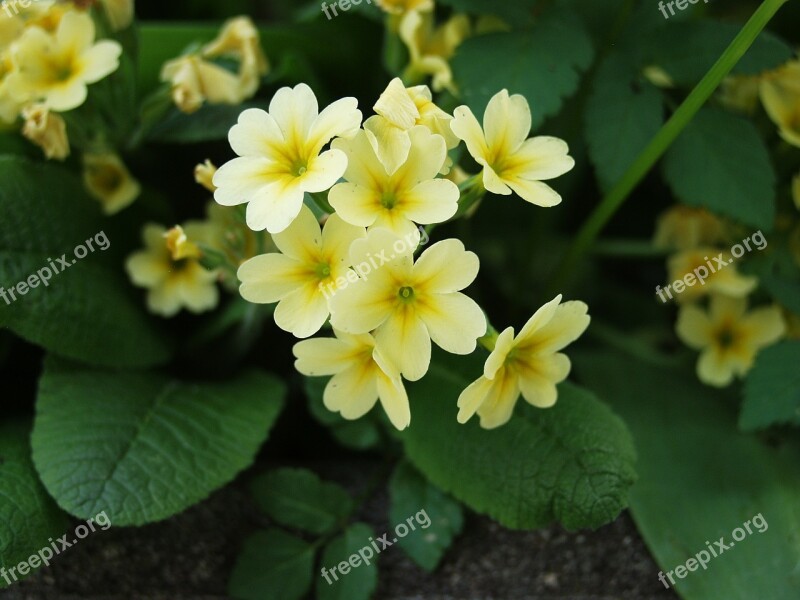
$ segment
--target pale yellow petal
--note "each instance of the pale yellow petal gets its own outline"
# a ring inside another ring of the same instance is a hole
[[[241,265],[238,271],[238,277],[241,282],[240,291],[241,296],[246,300],[253,303],[263,304],[277,302],[309,282],[310,275],[307,267],[298,261],[280,254],[273,253],[257,256],[250,259]]]
[[[403,376],[410,381],[416,381],[422,378],[427,372],[430,365],[431,355],[431,340],[427,327],[412,308],[402,305],[397,307],[377,330],[375,334],[376,346],[389,361],[398,366]]]
[[[347,97],[338,100],[326,107],[316,118],[312,124],[308,135],[307,142],[313,153],[317,153],[326,144],[336,136],[351,137],[357,132],[362,120],[362,114],[358,107],[357,98]]]
[[[504,164],[504,175],[511,175],[528,180],[546,180],[556,178],[570,171],[575,165],[574,159],[568,155],[569,150],[567,143],[558,138],[547,136],[537,136],[524,142],[518,151],[509,157]]]
[[[429,179],[400,194],[398,198],[398,205],[408,219],[417,223],[424,224],[442,223],[453,217],[457,211],[460,193],[457,185],[449,180],[441,179]]]
[[[80,60],[82,69],[81,74],[81,79],[87,83],[94,83],[104,78],[118,69],[119,65],[119,59],[122,53],[122,47],[118,42],[110,40],[104,40],[99,42],[82,54]]]
[[[476,348],[478,338],[484,336],[487,328],[486,319],[482,310],[475,301],[463,294],[457,292],[446,294],[436,294],[419,300],[418,316],[424,323],[434,343],[446,351],[454,354],[463,355],[471,354]]]
[[[322,236],[322,249],[325,260],[334,268],[349,266],[349,251],[353,242],[358,239],[366,238],[366,230],[362,227],[356,226],[347,222],[338,214],[333,214],[328,219],[323,229]]]
[[[290,183],[279,181],[270,185],[261,188],[249,201],[246,212],[246,221],[248,226],[255,231],[267,230],[270,234],[277,234],[289,227],[299,214],[303,206],[304,192],[295,182]]]
[[[509,354],[516,344],[513,327],[509,327],[500,333],[495,342],[495,346],[485,362],[484,369],[484,377],[490,380],[494,379],[496,375],[504,365]]]
[[[126,262],[126,270],[132,282],[137,286],[150,288],[159,284],[169,277],[171,266],[170,262],[163,257],[159,256],[147,251],[141,251],[135,253],[128,258]]]
[[[394,125],[386,119],[380,116],[372,116],[364,124],[364,133],[373,151],[385,170],[386,174],[394,174],[407,160],[412,147],[412,143],[409,132]]]
[[[507,368],[496,375],[487,397],[483,404],[478,408],[477,412],[480,417],[480,425],[485,429],[491,429],[499,427],[507,423],[510,419],[520,393],[517,377],[512,374]]]
[[[391,378],[381,371],[377,376],[377,387],[379,399],[384,410],[387,416],[396,429],[401,431],[409,426],[411,419],[411,415],[409,401],[407,394],[402,382],[399,378]]]
[[[283,330],[291,333],[297,338],[306,338],[318,332],[325,323],[329,316],[328,303],[316,283],[311,282],[290,293],[281,300],[275,310],[274,316],[276,324]]]
[[[370,189],[380,189],[382,183],[389,179],[386,169],[376,156],[375,151],[364,131],[359,131],[350,139],[338,138],[332,142],[331,147],[344,152],[347,157],[348,164],[344,177],[348,182],[356,183]]]
[[[570,360],[566,355],[558,353],[542,357],[538,357],[534,360],[522,363],[518,381],[522,395],[529,404],[539,408],[548,408],[553,406],[557,399],[557,384],[565,380],[569,373],[571,368]]]
[[[480,263],[478,256],[470,251],[466,251],[463,244],[460,240],[452,238],[438,242],[425,250],[413,266],[413,274],[415,285],[429,293],[435,293],[439,294],[460,291],[467,287],[474,281],[478,274]]]
[[[273,182],[264,173],[270,164],[266,158],[244,157],[234,159],[222,165],[213,176],[213,183],[217,188],[214,194],[215,201],[223,206],[235,206],[245,203],[268,187]]]
[[[547,184],[537,181],[530,180],[517,177],[504,177],[503,180],[514,192],[524,200],[538,206],[545,207],[551,207],[559,204],[562,200],[561,196]]]
[[[511,188],[495,171],[492,167],[487,164],[483,159],[477,161],[485,167],[482,172],[483,178],[483,186],[490,192],[501,195],[511,195],[513,192]]]
[[[330,300],[331,322],[334,327],[345,332],[357,334],[370,332],[380,326],[391,314],[396,300],[395,293],[390,289],[376,284],[377,277],[370,276],[368,280],[361,280],[338,291]]]
[[[734,363],[729,360],[725,360],[725,357],[713,347],[702,352],[697,364],[697,373],[700,380],[708,385],[716,387],[724,387],[728,385],[733,381],[734,375]]]
[[[774,343],[783,337],[786,332],[786,323],[779,307],[773,306],[756,309],[747,314],[742,321],[742,325],[748,333],[748,341],[756,350],[765,347]]]
[[[460,106],[454,110],[454,119],[451,121],[450,126],[455,135],[466,143],[469,152],[473,158],[487,160],[489,152],[482,128],[474,114],[468,106]]]
[[[432,134],[426,126],[415,126],[408,133],[411,144],[406,160],[395,174],[393,181],[399,189],[409,189],[421,182],[434,179],[441,169],[447,156],[447,150],[444,138],[436,134]]]
[[[390,123],[399,128],[405,130],[412,128],[420,117],[419,111],[409,92],[405,87],[401,79],[396,77],[390,82],[385,90],[381,95],[373,108],[376,113],[389,121]]]
[[[518,94],[510,95],[506,89],[499,91],[489,102],[484,115],[484,126],[486,141],[491,153],[501,157],[509,156],[518,150],[530,133],[532,119],[529,105],[524,96]]]
[[[327,385],[323,394],[323,401],[326,407],[333,412],[339,412],[344,419],[353,420],[360,418],[370,411],[378,400],[377,367],[371,366],[367,363],[359,363],[334,376]]]
[[[702,349],[708,346],[712,343],[712,323],[705,311],[696,305],[692,304],[681,307],[676,324],[676,332],[679,338],[688,346],[694,349]]]
[[[322,247],[322,235],[319,223],[313,213],[306,205],[302,205],[297,217],[287,229],[273,236],[273,241],[278,249],[285,255],[300,262],[307,264],[316,262],[321,255]]]
[[[517,338],[518,343],[528,343],[534,340],[540,330],[549,323],[555,314],[562,300],[562,296],[560,293],[552,300],[541,306],[531,317],[522,328]]]
[[[301,176],[297,178],[300,186],[304,191],[311,192],[322,192],[331,188],[344,174],[347,168],[347,156],[343,151],[332,149],[310,159],[308,164],[307,171]]]
[[[352,347],[337,338],[315,338],[297,342],[293,348],[293,353],[296,359],[295,368],[302,374],[313,377],[333,375],[339,373],[352,366],[355,356]]]
[[[517,346],[520,353],[533,352],[541,354],[547,354],[559,351],[580,337],[589,326],[590,320],[588,313],[588,307],[585,303],[578,301],[568,301],[556,307],[550,320],[541,326],[531,338],[523,338],[521,331]]]
[[[314,93],[306,83],[301,83],[293,88],[285,87],[278,90],[273,97],[269,106],[269,113],[275,120],[288,143],[299,142],[307,139],[312,125],[318,117],[318,103]]]
[[[480,377],[463,390],[459,396],[457,404],[459,411],[457,417],[459,423],[465,423],[473,416],[488,397],[494,384],[492,381],[484,377]]]
[[[285,139],[283,133],[272,115],[260,109],[250,108],[240,114],[236,125],[231,128],[228,138],[232,148],[237,155],[244,157],[266,157],[274,160],[284,152]]]
[[[382,207],[380,203],[381,197],[373,188],[355,183],[346,182],[335,185],[331,190],[328,197],[330,203],[340,217],[349,223],[363,227],[367,227],[373,225]]]

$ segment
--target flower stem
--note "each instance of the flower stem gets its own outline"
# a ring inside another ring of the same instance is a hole
[[[599,233],[628,198],[632,192],[666,151],[745,53],[778,10],[788,0],[764,0],[759,7],[725,51],[664,125],[612,189],[607,194],[583,225],[557,269],[548,289],[548,297],[560,291],[569,280]]]

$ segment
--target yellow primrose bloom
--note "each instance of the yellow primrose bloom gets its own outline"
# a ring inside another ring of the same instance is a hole
[[[452,149],[458,146],[459,140],[453,133],[449,125],[453,118],[433,103],[430,89],[424,85],[406,88],[399,78],[395,78],[389,84],[373,108],[377,114],[364,122],[364,129],[376,154],[391,175],[407,160],[411,147],[409,132],[413,127],[420,125],[427,127],[433,133],[441,135],[445,141],[447,149]]]
[[[695,274],[695,280],[699,274],[703,274],[703,282],[697,281],[691,286],[685,286],[682,292],[674,294],[676,301],[680,303],[691,302],[707,294],[718,293],[738,298],[747,297],[756,287],[759,280],[755,277],[740,274],[730,253],[709,247],[702,247],[696,249],[684,251],[676,254],[669,258],[668,262],[669,282],[683,280],[687,274]]]
[[[213,183],[213,177],[218,170],[208,158],[204,163],[197,164],[194,171],[195,182],[202,186],[212,193],[216,191],[216,187]]]
[[[539,408],[548,408],[554,405],[557,399],[557,384],[565,380],[571,369],[570,359],[560,351],[579,337],[587,328],[590,322],[587,304],[577,301],[561,302],[562,296],[558,294],[556,298],[539,308],[515,338],[513,327],[509,327],[497,337],[494,349],[486,360],[483,375],[464,390],[458,398],[459,413],[456,420],[464,424],[477,412],[480,417],[481,428],[490,429],[502,426],[510,420],[520,393],[529,404]]]
[[[235,57],[239,62],[239,82],[243,99],[251,98],[257,91],[262,77],[269,72],[269,63],[262,49],[258,30],[250,18],[245,16],[239,16],[226,22],[217,38],[204,47],[202,53],[207,58],[226,56]]]
[[[112,31],[119,31],[125,29],[130,26],[134,18],[134,0],[99,0],[102,6],[109,23],[111,27]]]
[[[281,253],[273,253],[257,256],[245,262],[239,269],[238,276],[242,284],[240,288],[241,297],[250,302],[265,304],[279,302],[274,314],[276,325],[299,338],[306,338],[319,331],[329,317],[329,294],[335,292],[336,281],[356,280],[354,274],[349,271],[348,251],[354,240],[364,237],[366,230],[346,223],[336,214],[330,216],[321,233],[319,224],[309,208],[303,205],[300,214],[286,230],[273,236],[273,241]]]
[[[411,149],[406,161],[391,175],[378,158],[364,131],[359,131],[354,138],[334,140],[332,147],[347,154],[348,165],[344,175],[346,182],[335,185],[331,190],[328,198],[331,205],[342,218],[349,223],[364,227],[385,227],[401,238],[414,238],[416,248],[420,235],[414,223],[427,224],[444,222],[456,213],[460,194],[458,186],[449,180],[436,178],[447,154],[444,139],[421,125],[410,129]]]
[[[97,82],[115,71],[118,67],[122,48],[118,42],[111,40],[95,41],[95,27],[90,15],[76,11],[65,14],[54,35],[37,26],[28,27],[13,46],[12,54],[16,70],[9,75],[6,80],[9,92],[19,101],[42,101],[48,108],[61,112],[69,111],[83,104],[87,96],[87,85]]]
[[[542,181],[552,179],[564,174],[573,168],[575,161],[568,153],[568,146],[563,140],[548,136],[539,136],[527,139],[531,128],[531,114],[528,102],[522,95],[509,95],[508,90],[502,90],[491,99],[485,111],[482,128],[471,110],[466,106],[457,107],[451,126],[455,134],[466,143],[469,152],[477,162],[483,166],[483,183],[486,189],[494,194],[509,195],[514,192],[528,202],[545,207],[555,206],[561,202],[561,196]]]
[[[330,105],[320,113],[315,95],[306,84],[299,84],[294,88],[284,87],[277,91],[270,104],[268,112],[258,109],[244,110],[229,134],[230,144],[238,156],[221,167],[214,176],[213,183],[218,187],[214,197],[219,204],[230,206],[247,203],[247,223],[254,230],[266,229],[271,233],[278,233],[286,229],[299,214],[306,192],[320,192],[330,189],[344,173],[347,167],[347,157],[341,150],[333,149],[320,153],[325,145],[337,136],[352,136],[359,128],[362,116],[355,98],[343,98]]]
[[[706,209],[679,205],[675,205],[659,216],[653,242],[656,247],[673,250],[688,250],[703,246],[711,245],[724,241],[726,232],[724,222]]]
[[[295,367],[301,373],[307,376],[333,376],[325,387],[323,401],[327,410],[340,413],[343,418],[350,420],[358,419],[368,413],[379,399],[386,414],[397,429],[402,430],[409,426],[411,417],[408,398],[399,373],[382,355],[376,348],[373,336],[369,334],[353,335],[334,330],[335,338],[317,338],[298,342],[292,350],[296,358]]]
[[[25,120],[22,135],[41,148],[48,159],[63,160],[71,153],[64,119],[56,113],[52,113],[48,108],[40,104],[33,104],[24,109],[22,115]]]
[[[455,92],[452,71],[448,62],[461,44],[470,34],[470,25],[469,18],[462,14],[454,15],[438,28],[434,28],[434,16],[432,12],[423,13],[411,10],[402,17],[399,28],[399,36],[408,48],[410,60],[403,79],[414,80],[426,76],[432,76],[432,87],[437,92],[446,89]]]
[[[241,103],[245,98],[237,75],[215,64],[195,55],[187,55],[164,63],[161,73],[161,80],[171,84],[173,100],[178,109],[185,113],[190,114],[198,110],[206,101],[212,104],[219,104],[236,105]]]
[[[758,106],[761,80],[760,76],[733,75],[725,78],[722,82],[719,89],[718,98],[722,106],[733,111],[749,114],[752,114]]]
[[[401,15],[411,11],[428,12],[434,10],[434,0],[375,0],[376,4],[387,13],[394,15]]]
[[[139,183],[130,173],[120,158],[115,153],[86,153],[83,158],[83,177],[86,188],[93,197],[100,202],[103,212],[108,215],[116,214],[134,202],[142,191]]]
[[[178,226],[168,231],[160,225],[148,224],[143,231],[144,250],[132,254],[126,261],[126,270],[131,280],[136,286],[148,289],[147,306],[151,312],[166,317],[175,316],[183,307],[196,314],[216,308],[219,300],[219,292],[216,286],[217,273],[207,270],[200,264],[201,252],[197,244],[205,241],[211,233],[207,224],[199,222],[189,222],[183,227]]]
[[[472,299],[459,292],[475,281],[479,268],[479,259],[474,253],[466,251],[461,241],[450,239],[439,242],[427,249],[414,264],[412,247],[386,229],[372,229],[366,239],[354,242],[350,250],[351,264],[363,277],[338,292],[330,299],[331,325],[346,333],[361,334],[375,331],[377,346],[390,363],[396,365],[405,378],[415,381],[423,377],[429,368],[431,355],[431,340],[447,352],[464,355],[475,351],[477,339],[486,333],[486,320],[480,307]]]
[[[790,144],[800,147],[800,60],[793,60],[782,67],[765,75],[761,78],[760,95],[762,103],[771,120],[778,126],[780,135]]]
[[[779,307],[764,307],[747,312],[747,301],[743,298],[732,298],[721,295],[715,295],[711,298],[708,313],[695,304],[681,307],[676,325],[676,332],[680,339],[690,347],[702,351],[697,364],[697,374],[701,381],[715,387],[726,387],[736,376],[741,377],[750,369],[759,350],[779,340],[785,334],[786,326]]]

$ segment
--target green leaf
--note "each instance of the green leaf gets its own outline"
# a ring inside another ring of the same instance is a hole
[[[22,337],[56,354],[100,366],[144,367],[166,362],[170,355],[169,345],[133,294],[120,265],[115,264],[101,248],[106,223],[101,217],[97,205],[88,198],[79,180],[63,168],[48,164],[39,164],[18,157],[2,156],[0,160],[0,259],[0,285],[5,285],[8,300],[0,302],[0,327],[7,327]],[[39,272],[43,278],[52,275],[46,286],[39,279],[30,281],[36,286],[21,296],[17,290],[12,300],[9,290]],[[94,249],[79,260],[74,251],[79,246],[88,251],[87,239],[92,241]],[[63,254],[68,268],[57,262]],[[116,242],[106,235],[106,242],[112,246]],[[55,263],[60,272],[54,273],[50,263]]]
[[[772,230],[775,217],[776,177],[765,145],[753,123],[741,117],[715,109],[706,108],[701,110],[668,150],[663,163],[663,172],[668,184],[679,200],[691,206],[702,207],[750,226],[768,231]]]
[[[611,53],[598,68],[585,109],[586,137],[590,154],[602,187],[607,190],[618,181],[664,123],[663,101],[660,91],[641,76],[627,55],[620,53]]]
[[[433,483],[478,512],[487,514],[511,529],[533,529],[558,521],[568,529],[595,528],[613,520],[626,507],[628,490],[635,477],[633,465],[635,455],[631,439],[621,420],[587,391],[568,383],[559,385],[559,399],[554,408],[543,410],[531,407],[520,398],[515,416],[508,424],[493,430],[482,430],[475,419],[462,426],[456,420],[458,395],[482,370],[475,363],[468,370],[461,361],[456,366],[446,367],[434,362],[427,377],[409,388],[413,420],[410,428],[401,434],[408,459]]]
[[[270,529],[256,533],[247,539],[234,567],[228,587],[229,595],[238,600],[298,600],[304,597],[311,588],[314,554],[314,549],[312,545],[297,537],[276,528]]]
[[[330,379],[326,377],[304,377],[304,386],[308,400],[309,409],[314,419],[328,428],[332,436],[343,446],[358,450],[364,450],[376,447],[381,439],[380,428],[373,418],[371,413],[358,420],[351,421],[345,419],[338,414],[328,410],[324,405],[323,400],[324,389]]]
[[[369,540],[375,535],[370,526],[363,523],[355,523],[346,529],[343,534],[331,541],[324,549],[321,560],[322,567],[330,571],[336,568],[335,578],[329,571],[327,579],[323,574],[317,582],[317,600],[368,600],[376,589],[378,580],[377,555]],[[341,572],[340,565],[345,567],[345,574]]]
[[[409,464],[404,462],[399,465],[394,472],[389,484],[390,504],[389,518],[392,523],[400,524],[423,511],[429,521],[428,526],[423,529],[418,529],[401,539],[397,544],[420,566],[430,572],[436,568],[455,537],[461,532],[463,525],[463,512],[460,504],[432,485]]]
[[[65,514],[59,510],[40,482],[31,460],[28,436],[31,424],[21,421],[14,420],[0,423],[0,568],[9,568],[25,561],[49,543],[48,539],[57,537],[67,530],[69,524]],[[7,586],[6,581],[0,577],[0,589]]]
[[[193,384],[179,381],[154,373],[107,372],[92,370],[48,358],[40,384],[35,425],[32,439],[34,463],[46,488],[62,508],[79,518],[87,518],[105,510],[116,526],[140,525],[165,519],[206,498],[212,492],[230,481],[242,470],[251,464],[283,407],[284,385],[274,377],[253,371],[229,382]]]
[[[190,115],[185,114],[175,108],[171,109],[167,117],[150,130],[148,134],[148,141],[164,143],[185,144],[206,142],[226,139],[230,130],[237,122],[239,115],[248,108],[254,108],[267,109],[267,102],[248,102],[238,106],[220,105],[205,105],[196,112]]]
[[[800,340],[783,342],[759,352],[752,370],[747,375],[743,403],[739,421],[740,428],[749,431],[779,424],[796,423],[800,420],[800,357]]]
[[[591,40],[578,16],[547,15],[530,32],[498,33],[471,38],[461,45],[451,62],[455,78],[465,100],[480,121],[490,98],[505,88],[512,94],[523,94],[530,104],[534,129],[547,117],[556,114],[560,109],[564,99],[576,91],[580,80],[580,73],[590,65],[594,54]]]
[[[525,25],[531,21],[535,7],[539,0],[516,0],[508,2],[497,2],[487,6],[486,0],[440,0],[441,4],[450,6],[458,12],[464,12],[476,15],[495,15],[505,20],[511,25],[516,27]]]
[[[770,243],[770,252],[759,253],[746,263],[745,268],[748,274],[752,273],[758,277],[760,286],[768,292],[770,296],[793,313],[800,314],[800,272],[790,249],[785,242],[778,241],[774,244]]]
[[[317,475],[310,471],[302,469],[282,468],[267,473],[253,480],[251,489],[257,504],[261,510],[281,525],[317,534],[322,534],[330,532],[350,515],[354,508],[352,499],[346,491],[336,484],[322,481]]]
[[[680,86],[696,85],[721,55],[741,29],[740,24],[709,20],[671,21],[664,27],[650,33],[648,58],[667,72],[675,83]],[[776,36],[768,32],[763,31],[733,69],[732,74],[754,75],[779,66],[791,58],[794,54],[791,47]]]
[[[793,600],[800,597],[800,581],[795,574],[800,557],[800,471],[800,446],[795,439],[776,437],[769,442],[737,431],[735,402],[729,393],[702,386],[689,368],[656,367],[640,361],[635,355],[604,349],[598,352],[572,355],[578,375],[621,413],[632,430],[637,445],[639,479],[631,491],[631,510],[640,532],[665,573],[684,563],[721,537],[731,543],[734,530],[761,513],[769,528],[763,534],[751,526],[753,533],[716,558],[712,557],[705,570],[697,568],[682,580],[673,575],[679,595],[686,600],[705,600],[709,598],[768,598],[772,600]],[[661,585],[655,572],[651,574],[654,589]]]

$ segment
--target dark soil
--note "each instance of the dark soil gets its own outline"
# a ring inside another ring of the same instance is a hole
[[[389,600],[424,600],[623,599],[678,598],[673,592],[664,589],[657,577],[658,570],[627,512],[613,523],[595,531],[569,533],[556,526],[533,532],[512,532],[479,515],[469,514],[463,530],[437,571],[430,575],[416,566],[398,549],[388,549],[380,561],[380,585],[374,597]],[[2,600],[196,600],[228,598],[225,585],[243,539],[267,521],[259,515],[246,491],[250,472],[199,505],[167,521],[136,529],[114,528],[92,534],[33,577],[0,593]],[[375,468],[374,463],[346,463],[308,465],[324,478],[340,482],[353,492],[363,488]],[[371,523],[377,532],[387,531],[387,495],[381,491],[362,508],[359,519]]]

